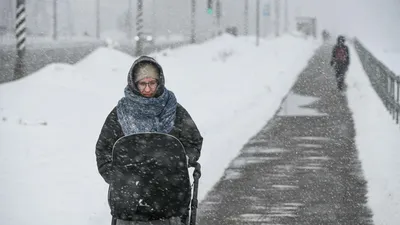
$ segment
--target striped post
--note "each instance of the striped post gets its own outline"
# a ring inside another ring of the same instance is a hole
[[[24,52],[25,54],[26,30],[26,19],[25,4],[25,0],[17,0],[16,21],[15,30],[16,28],[16,34],[17,46],[16,44],[17,49],[18,57],[22,59]]]
[[[138,38],[138,39],[136,43],[136,56],[139,56],[143,54],[143,43],[142,39],[143,21],[143,0],[138,0],[137,2],[137,6],[136,25],[136,34]]]
[[[15,62],[14,73],[14,80],[16,80],[24,76],[24,58],[26,47],[26,19],[25,4],[25,0],[17,0],[16,8],[16,20],[15,27],[16,41],[17,57]]]

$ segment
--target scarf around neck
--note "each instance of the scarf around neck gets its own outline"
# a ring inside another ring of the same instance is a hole
[[[168,133],[173,129],[176,116],[177,101],[173,92],[166,89],[165,87],[162,95],[156,98],[148,98],[138,95],[131,91],[129,87],[126,87],[124,91],[125,96],[120,99],[117,106],[117,114],[119,122],[125,135],[129,135],[137,133],[150,132]]]

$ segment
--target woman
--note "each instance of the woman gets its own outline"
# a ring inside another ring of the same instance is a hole
[[[182,142],[189,160],[189,166],[195,165],[200,156],[203,139],[196,125],[187,111],[177,101],[173,92],[169,90],[165,87],[165,81],[162,68],[156,60],[150,57],[142,56],[133,63],[129,72],[127,85],[125,88],[125,96],[120,99],[116,107],[114,107],[107,117],[103,126],[96,145],[96,156],[98,171],[107,183],[110,184],[115,176],[112,166],[112,149],[115,142],[121,137],[137,133],[148,132],[156,132],[169,134],[176,137]],[[159,224],[180,225],[181,219],[175,217],[160,221],[151,221],[143,222],[146,218],[141,219],[136,222],[129,222],[116,217],[117,213],[111,209],[111,213],[115,224],[131,224],[152,225]]]

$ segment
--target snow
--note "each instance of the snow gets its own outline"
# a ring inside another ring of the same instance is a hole
[[[381,44],[382,43],[377,43],[370,41],[365,42],[361,40],[365,48],[369,51],[386,66],[397,75],[400,75],[400,64],[398,63],[400,59],[400,48],[383,48]]]
[[[163,44],[168,44],[182,42],[187,42],[188,40],[188,38],[184,38],[186,37],[184,35],[176,34],[170,34],[172,35],[164,36],[156,36],[155,41],[155,43],[160,45]]]
[[[129,40],[126,33],[121,31],[115,30],[106,30],[108,31],[104,31],[101,35],[101,38],[109,45],[119,46],[122,45],[132,45],[132,46],[136,45],[136,41],[132,40]],[[154,39],[153,43],[157,46],[173,44],[180,43],[186,43],[190,40],[183,35],[179,34],[171,34],[167,36],[163,35],[156,35],[151,33],[153,32],[149,31],[145,32],[153,36],[153,40]]]
[[[98,173],[94,152],[97,139],[105,118],[123,94],[128,70],[135,58],[109,48],[100,48],[75,65],[59,64],[51,64],[30,76],[14,82],[0,85],[0,184],[0,200],[3,204],[0,211],[0,223],[9,225],[32,224],[50,224],[65,225],[76,224],[110,224],[109,207],[107,203],[107,185]],[[257,133],[273,115],[295,80],[300,71],[304,68],[319,43],[290,36],[286,36],[273,40],[261,40],[259,48],[255,46],[255,38],[236,38],[226,35],[202,44],[160,52],[154,55],[164,68],[167,87],[175,93],[179,102],[188,110],[204,137],[204,142],[200,162],[202,166],[202,177],[200,181],[199,200],[203,199],[205,195],[219,179],[230,162],[239,152],[248,139]]]
[[[349,106],[353,114],[356,132],[356,144],[359,152],[359,156],[367,183],[368,189],[368,203],[373,213],[374,224],[387,225],[399,225],[400,217],[400,153],[399,149],[400,143],[400,131],[399,127],[392,118],[373,89],[357,55],[354,48],[351,48],[352,59],[352,63],[349,69],[346,82],[348,86],[347,96],[349,102]]]
[[[328,114],[319,112],[318,110],[309,108],[303,107],[311,104],[319,100],[320,99],[316,97],[306,96],[299,95],[292,92],[290,92],[285,100],[282,104],[282,106],[278,114],[280,116],[328,116]]]
[[[134,58],[110,48],[100,48],[75,65],[61,64],[52,64],[21,80],[0,85],[0,184],[0,200],[3,204],[0,208],[0,223],[12,225],[28,224],[89,225],[111,223],[107,199],[107,186],[97,171],[94,149],[97,138],[106,116],[122,95],[128,71]],[[256,134],[274,114],[300,72],[319,44],[315,41],[291,36],[284,36],[278,39],[261,40],[260,48],[255,46],[255,38],[233,37],[226,35],[202,44],[163,51],[154,55],[164,68],[167,87],[175,92],[179,102],[188,110],[205,138],[200,162],[202,166],[202,177],[200,181],[199,200],[204,199],[205,195],[221,177],[228,164],[239,165],[245,162],[238,160],[232,161],[249,138]],[[352,59],[346,82],[348,87],[347,96],[355,123],[357,148],[368,190],[368,204],[372,210],[375,224],[394,225],[400,221],[400,172],[399,168],[400,162],[400,131],[371,86],[354,49],[350,47]],[[304,115],[325,116],[319,112],[300,107],[318,99],[288,93],[281,115]],[[395,62],[400,56],[396,50],[380,50],[372,45],[365,45],[394,72],[399,73],[400,69]],[[247,158],[246,162],[256,162],[265,158]],[[292,188],[284,185],[275,188]],[[271,149],[278,152],[283,149]]]

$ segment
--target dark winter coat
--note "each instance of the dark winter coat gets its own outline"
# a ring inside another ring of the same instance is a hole
[[[96,155],[98,170],[101,175],[107,183],[110,183],[113,178],[112,161],[112,149],[115,142],[120,138],[124,136],[121,126],[118,121],[116,109],[115,107],[107,117],[103,126],[96,145]],[[181,141],[189,158],[189,162],[192,163],[196,162],[199,158],[202,145],[203,139],[190,115],[179,103],[176,110],[176,116],[174,128],[169,134],[173,135]]]
[[[98,169],[99,172],[106,182],[110,184],[111,180],[113,179],[112,158],[112,150],[115,142],[124,135],[122,128],[118,120],[117,109],[115,106],[114,109],[110,112],[105,121],[98,139],[96,146],[96,157]],[[173,129],[168,133],[178,139],[179,139],[185,148],[186,153],[189,159],[189,165],[193,164],[199,160],[203,139],[197,127],[189,114],[185,109],[185,108],[178,103],[176,110],[176,115]],[[162,68],[155,59],[146,56],[142,56],[133,63],[129,72],[127,81],[128,85],[133,92],[140,95],[140,93],[133,81],[134,81],[135,71],[138,66],[142,63],[152,63],[159,69],[159,88],[156,96],[163,94],[159,91],[163,90],[163,86],[165,85],[165,80]]]
[[[336,44],[333,49],[332,52],[331,65],[334,65],[334,68],[337,73],[343,73],[347,70],[350,63],[350,56],[348,47],[344,44]],[[345,51],[345,57],[346,57],[345,61],[341,61],[336,58],[336,52],[337,52],[339,48],[343,48]]]

